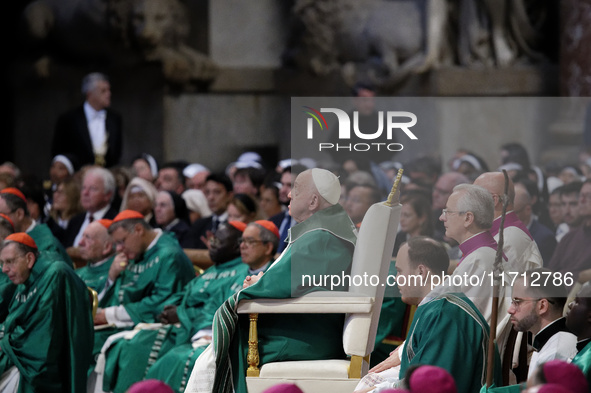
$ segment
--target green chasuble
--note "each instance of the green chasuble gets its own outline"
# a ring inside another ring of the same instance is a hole
[[[386,286],[384,297],[382,304],[376,337],[374,350],[371,354],[370,360],[371,368],[389,357],[390,352],[394,350],[398,345],[383,343],[384,339],[390,336],[393,336],[404,340],[403,334],[405,326],[404,326],[408,319],[405,319],[407,308],[410,307],[401,300],[401,296],[397,286]],[[392,261],[389,270],[389,275],[393,277],[397,274],[394,261]]]
[[[142,330],[129,340],[121,339],[115,342],[107,351],[103,386],[104,391],[124,392],[134,383],[147,377],[163,380],[173,387],[175,391],[186,382],[192,368],[185,365],[190,358],[198,356],[204,348],[193,349],[190,338],[201,329],[211,328],[215,311],[227,298],[242,288],[242,284],[249,270],[240,257],[227,262],[210,267],[202,274],[191,281],[183,292],[175,295],[178,300],[177,314],[179,318],[179,325],[165,325],[156,330]],[[175,353],[169,352],[172,348]]]
[[[420,364],[438,366],[445,369],[453,376],[457,386],[458,393],[474,393],[479,391],[486,382],[486,368],[488,348],[489,330],[488,324],[481,314],[470,300],[462,294],[446,294],[435,298],[417,307],[401,356],[401,365],[399,377],[403,379],[408,366]],[[495,369],[495,379],[498,383],[501,379],[501,371],[498,365]],[[497,363],[501,363],[497,354]]]
[[[41,256],[35,263],[30,276],[26,282],[17,286],[6,320],[0,326],[0,375],[15,365],[20,373],[19,393],[49,392],[62,393],[77,393],[86,391],[87,370],[90,363],[93,338],[93,326],[90,301],[87,289],[82,281],[65,262],[45,259]]]
[[[75,271],[78,275],[85,283],[89,287],[93,289],[99,293],[104,289],[108,276],[109,270],[113,261],[115,256],[112,256],[106,260],[99,262],[95,264],[87,264],[87,265],[77,269]]]
[[[589,343],[573,358],[572,363],[578,366],[583,372],[587,380],[590,388],[591,386],[591,343]]]
[[[109,289],[99,303],[100,308],[123,305],[134,325],[141,322],[150,323],[158,322],[157,318],[166,304],[172,304],[176,298],[175,294],[184,290],[185,285],[195,277],[195,272],[190,261],[181,248],[174,235],[162,232],[157,242],[136,260],[132,260]],[[98,355],[108,336],[131,327],[121,329],[114,327],[96,331],[93,355]]]
[[[40,253],[49,252],[57,253],[60,258],[49,257],[50,260],[62,260],[67,263],[72,268],[73,264],[69,256],[61,243],[55,238],[47,225],[36,223],[32,230],[27,233],[32,237],[36,244]]]
[[[8,313],[9,305],[11,301],[16,288],[16,285],[12,283],[6,274],[0,272],[0,323],[4,321]]]
[[[236,392],[246,392],[246,379],[249,322],[247,314],[238,320],[236,309],[239,301],[245,299],[276,298],[287,298],[296,297],[312,291],[330,289],[330,282],[326,287],[320,286],[302,285],[302,275],[338,275],[350,273],[353,251],[356,240],[356,228],[341,206],[337,204],[316,213],[306,220],[291,228],[288,247],[257,283],[241,291],[227,300],[216,313],[214,321],[214,342],[216,357],[216,372],[213,392],[230,392],[233,386]],[[260,314],[258,324],[259,349],[261,364],[278,361],[298,360],[339,359],[344,358],[342,339],[344,315],[334,314]],[[334,290],[347,290],[344,286]]]

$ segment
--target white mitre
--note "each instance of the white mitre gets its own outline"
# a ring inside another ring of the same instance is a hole
[[[327,201],[333,205],[338,203],[340,197],[341,191],[340,183],[338,177],[331,172],[324,169],[315,168],[311,170],[312,176],[313,181],[320,195]]]

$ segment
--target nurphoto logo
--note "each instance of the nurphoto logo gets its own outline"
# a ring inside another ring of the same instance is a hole
[[[377,130],[361,130],[359,124],[359,112],[354,110],[352,122],[349,114],[344,110],[336,108],[322,108],[318,110],[308,106],[303,106],[304,112],[308,115],[307,122],[307,140],[315,139],[315,128],[328,133],[329,129],[327,118],[338,121],[338,141],[322,142],[318,144],[319,151],[331,150],[342,151],[351,151],[388,150],[393,152],[402,150],[404,145],[393,141],[395,133],[400,134],[401,130],[411,141],[419,138],[410,130],[417,122],[417,117],[414,113],[406,111],[378,111],[375,115],[378,121]],[[373,142],[351,143],[343,143],[352,140],[353,131],[353,139]],[[333,114],[325,117],[322,113]]]

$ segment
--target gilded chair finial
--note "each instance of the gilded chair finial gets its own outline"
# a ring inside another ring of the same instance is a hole
[[[390,207],[394,203],[398,203],[398,198],[395,199],[396,194],[402,177],[403,172],[403,168],[399,169],[395,180],[390,193],[388,197],[387,201],[384,202],[385,205]]]

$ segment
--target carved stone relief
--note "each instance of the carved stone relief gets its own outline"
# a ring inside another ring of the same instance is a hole
[[[38,56],[35,60],[35,70],[38,76],[47,77],[51,70],[51,63],[57,56],[63,61],[72,61],[83,64],[118,66],[128,66],[142,62],[160,62],[167,83],[189,88],[194,84],[210,82],[217,76],[218,68],[211,59],[189,46],[186,41],[190,26],[185,5],[179,0],[35,0],[24,10],[24,18],[27,35],[30,44],[37,49]]]
[[[288,67],[295,67],[315,75],[327,75],[334,72],[340,73],[347,84],[352,85],[357,82],[371,83],[382,89],[392,89],[411,75],[422,73],[446,65],[474,68],[497,68],[548,61],[548,53],[546,32],[557,12],[553,9],[551,0],[458,0],[296,0],[293,11],[296,22],[292,37],[284,56],[284,64]]]

